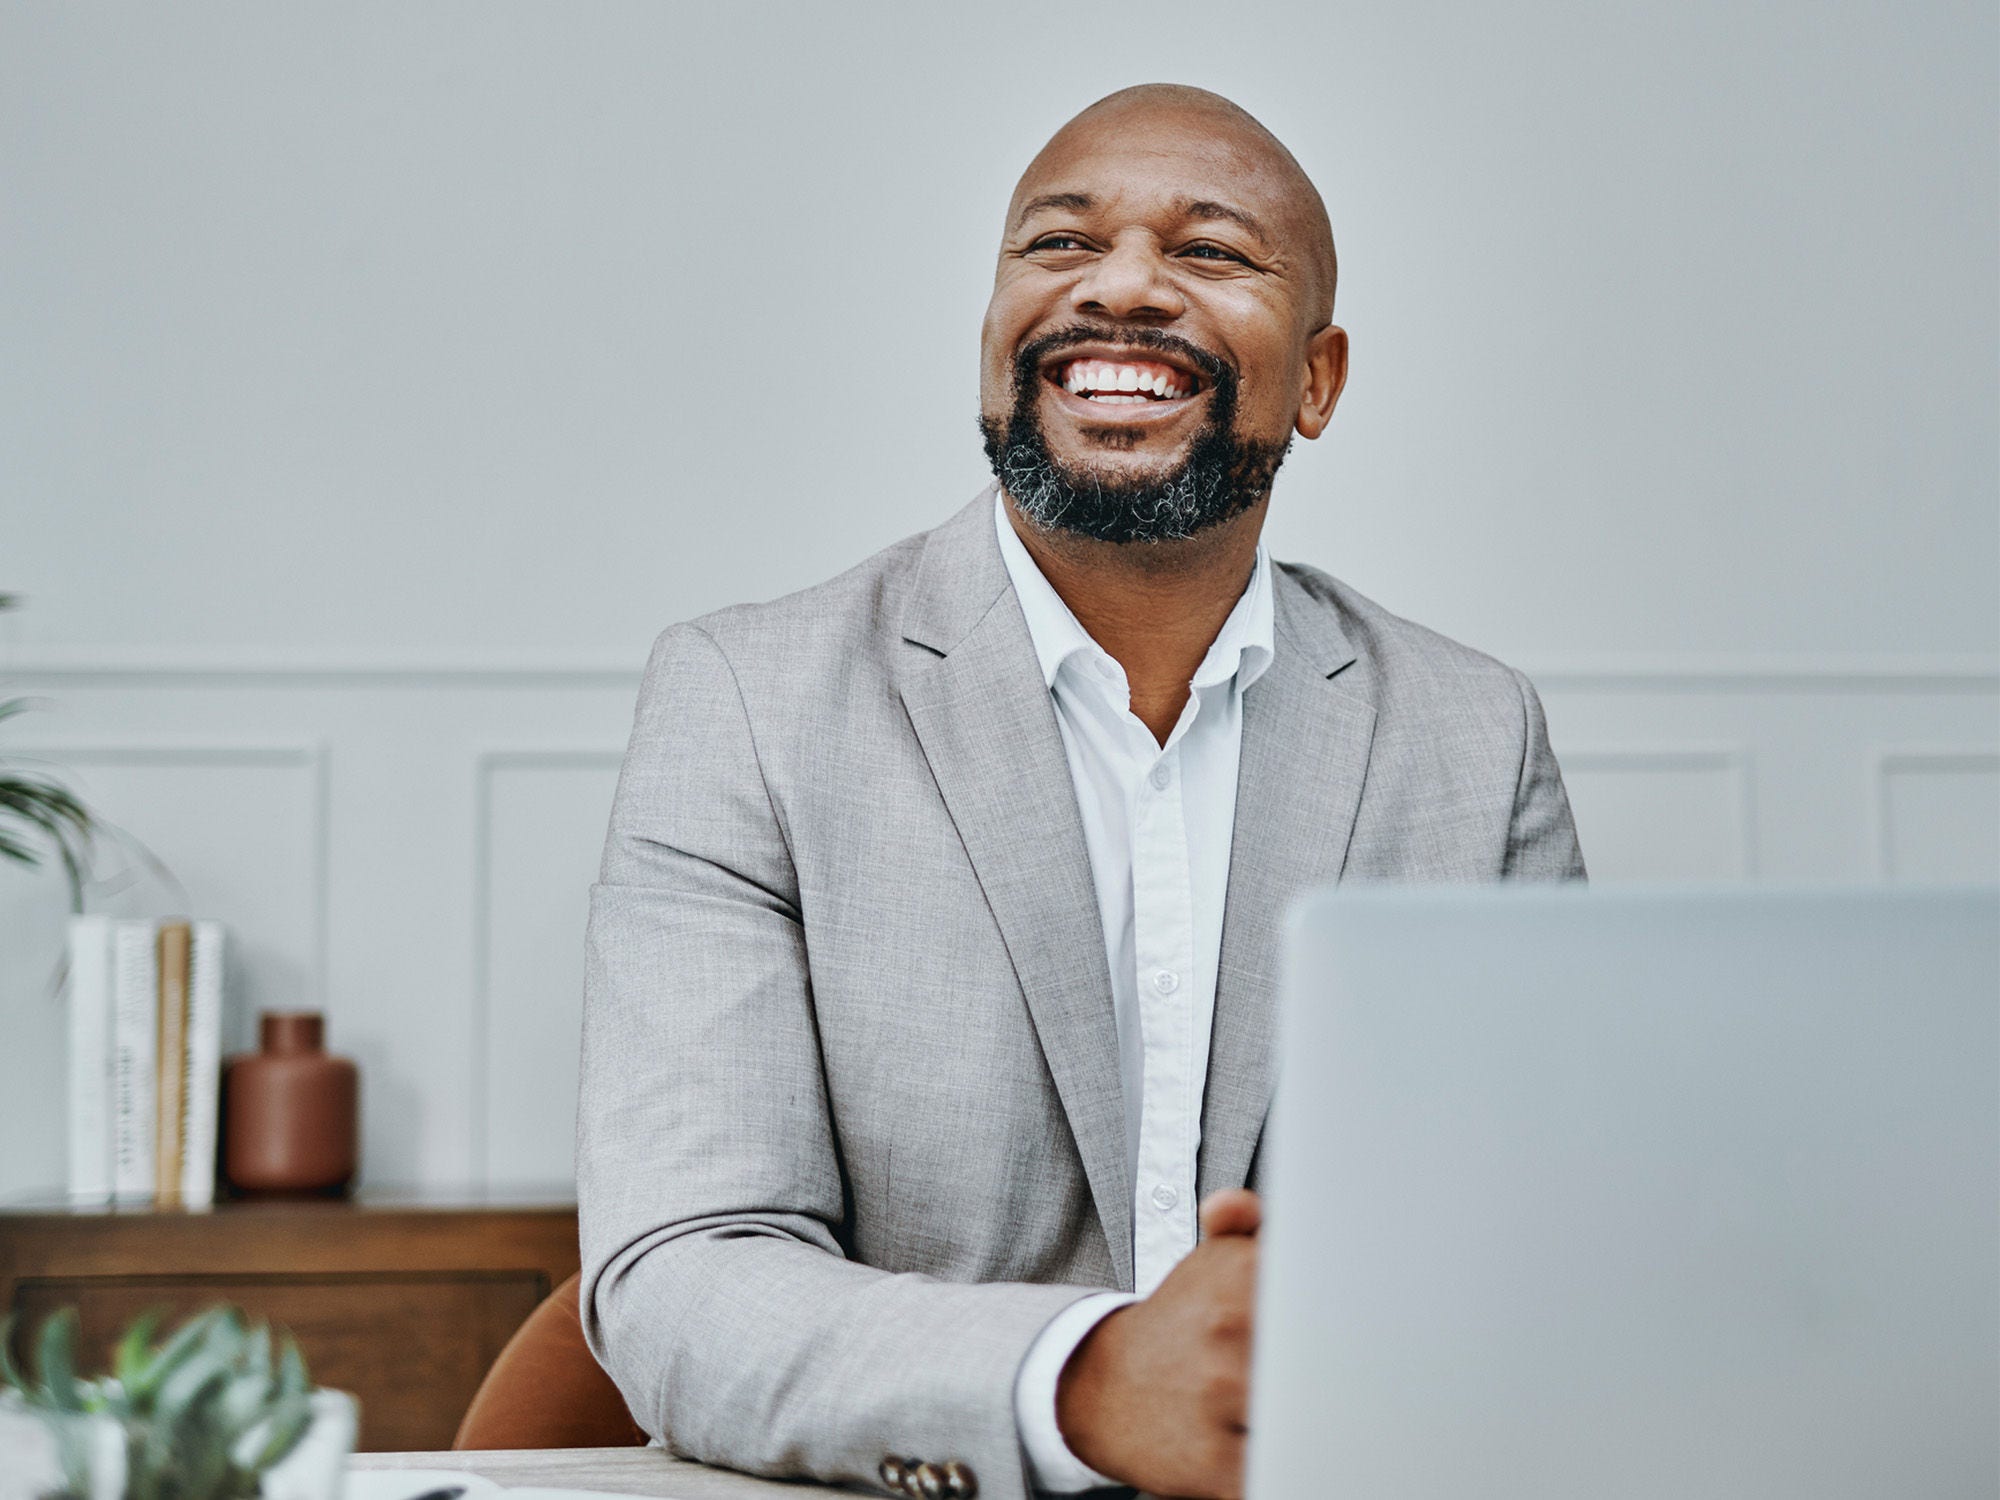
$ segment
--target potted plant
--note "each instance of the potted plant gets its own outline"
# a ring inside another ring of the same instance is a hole
[[[32,866],[42,863],[41,843],[54,846],[66,881],[70,911],[82,913],[87,890],[114,893],[130,880],[114,884],[91,878],[91,857],[100,837],[124,849],[175,897],[172,905],[187,906],[187,892],[169,868],[135,836],[89,810],[74,793],[57,781],[0,760],[0,859]],[[20,697],[0,699],[0,723],[44,704],[40,700]],[[60,991],[68,968],[66,948],[51,974],[51,993]],[[0,614],[18,607],[17,595],[0,593]]]
[[[72,910],[80,912],[83,906],[84,878],[96,826],[90,811],[71,793],[57,782],[0,767],[0,857],[31,865],[40,863],[40,852],[22,835],[31,834],[53,844],[65,872]],[[0,722],[34,707],[29,698],[0,699]],[[17,596],[0,593],[0,613],[16,607]]]
[[[66,1308],[45,1320],[37,1340],[34,1380],[18,1369],[9,1346],[13,1319],[0,1324],[0,1474],[46,1500],[337,1500],[356,1432],[356,1405],[346,1393],[313,1389],[296,1343],[286,1334],[274,1345],[268,1326],[249,1324],[238,1310],[220,1305],[187,1320],[163,1342],[154,1342],[160,1315],[149,1311],[129,1326],[116,1348],[111,1374],[92,1379],[77,1374],[75,1311]]]

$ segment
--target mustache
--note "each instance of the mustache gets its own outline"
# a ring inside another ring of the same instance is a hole
[[[1126,328],[1075,323],[1039,336],[1022,347],[1015,361],[1016,390],[1026,389],[1042,365],[1052,356],[1070,348],[1095,343],[1176,355],[1196,368],[1211,386],[1233,381],[1236,371],[1225,359],[1181,336],[1149,328]]]

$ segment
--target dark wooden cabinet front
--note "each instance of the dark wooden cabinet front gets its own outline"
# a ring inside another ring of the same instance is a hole
[[[367,1452],[446,1449],[480,1380],[509,1337],[547,1293],[578,1268],[576,1221],[571,1207],[468,1206],[365,1201],[361,1202],[229,1203],[207,1212],[22,1209],[0,1211],[0,1307],[17,1314],[16,1354],[45,1316],[63,1306],[77,1307],[88,1366],[101,1371],[119,1331],[147,1307],[165,1308],[171,1320],[221,1301],[289,1330],[297,1338],[316,1384],[351,1391],[361,1404],[360,1447]]]

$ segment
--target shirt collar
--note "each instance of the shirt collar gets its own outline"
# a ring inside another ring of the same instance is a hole
[[[1064,663],[1078,654],[1108,658],[1048,581],[1008,520],[1004,496],[996,492],[995,521],[1002,558],[1024,614],[1046,687],[1053,688]],[[1196,670],[1190,686],[1198,690],[1236,678],[1239,690],[1248,688],[1267,668],[1274,653],[1274,610],[1270,561],[1260,539],[1251,579]]]

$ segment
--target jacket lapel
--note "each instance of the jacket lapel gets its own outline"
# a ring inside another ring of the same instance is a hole
[[[926,660],[905,675],[901,692],[911,723],[1005,942],[1076,1144],[1121,1285],[1131,1286],[1132,1252],[1126,1140],[1116,1027],[1099,913],[1078,807],[1052,704],[994,535],[991,488],[928,538],[903,621],[905,638],[943,656]]]
[[[1287,905],[1302,889],[1337,878],[1344,863],[1362,790],[1376,720],[1373,706],[1343,690],[1337,675],[1356,659],[1328,605],[1314,599],[1281,566],[1274,575],[1277,647],[1267,672],[1245,692],[1236,806],[1197,1174],[1200,1194],[1245,1184],[1258,1146],[1275,1079],[1274,1038],[1281,939]]]

